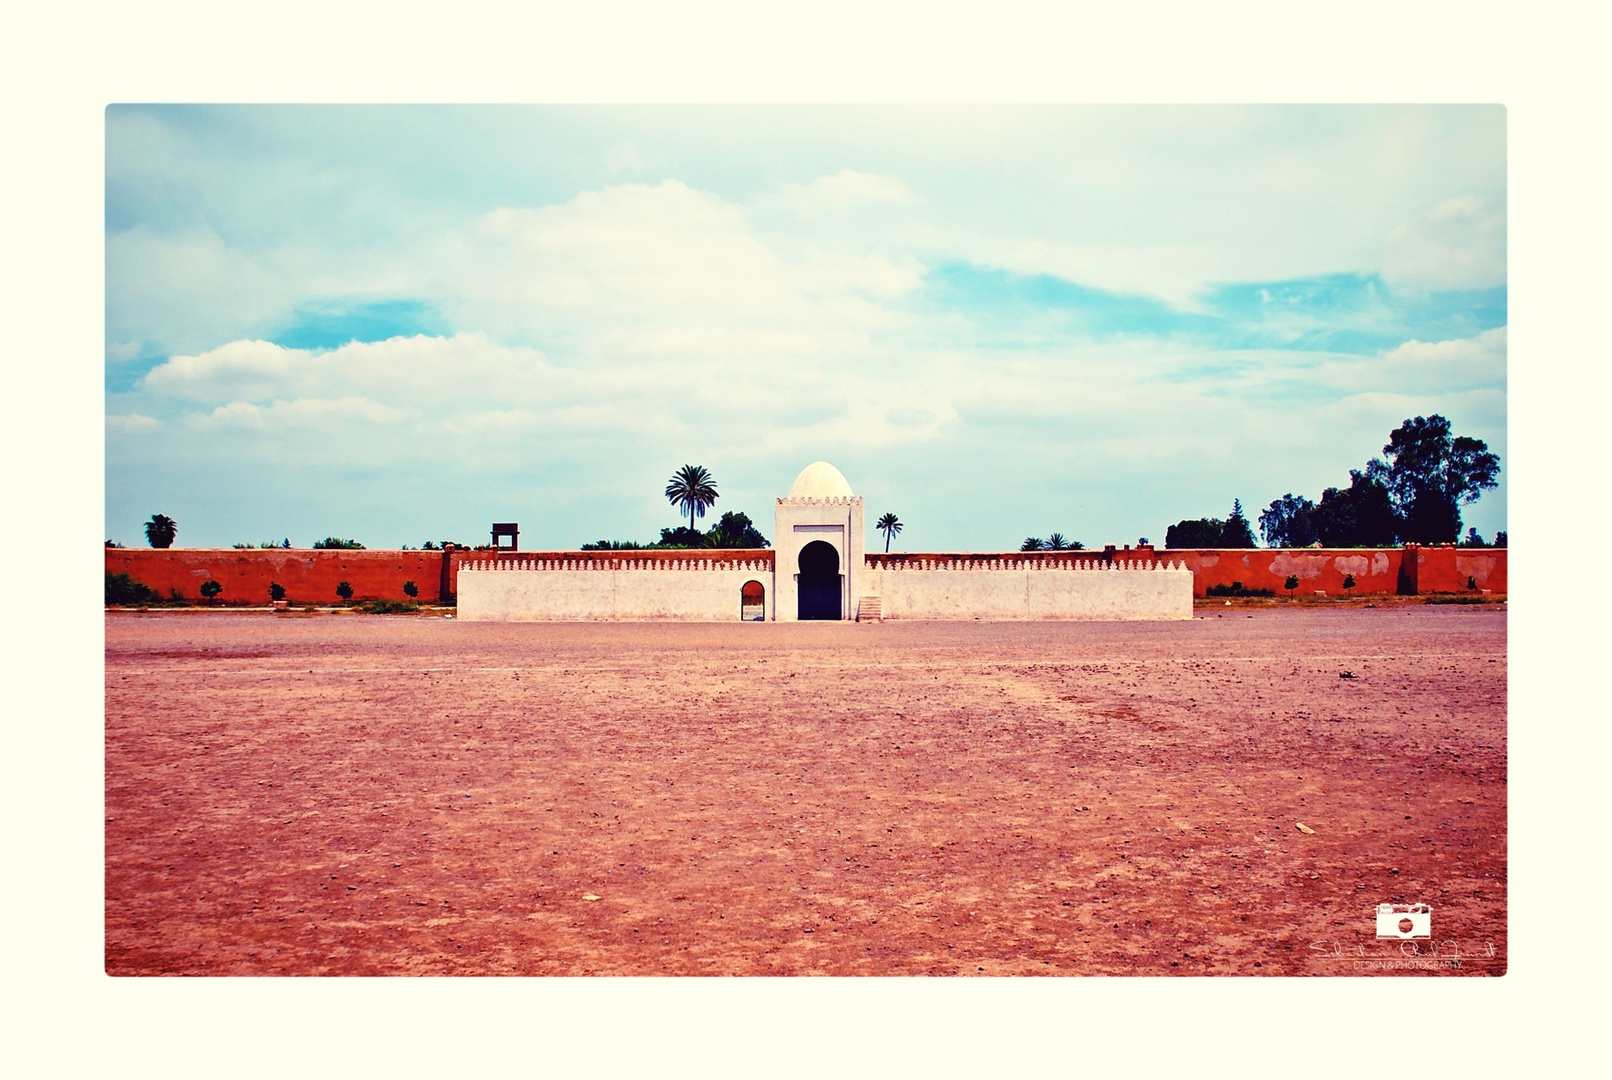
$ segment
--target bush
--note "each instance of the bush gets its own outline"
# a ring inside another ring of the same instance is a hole
[[[144,584],[135,580],[127,573],[114,573],[107,572],[105,576],[105,605],[132,605],[161,603],[162,599],[157,592]]]
[[[328,537],[323,540],[314,542],[312,548],[317,549],[364,550],[364,545],[354,540],[342,539],[334,537]]]
[[[411,613],[419,610],[419,604],[411,602],[403,602],[386,599],[377,599],[361,605],[358,610],[371,614],[381,615]]]
[[[1286,578],[1283,587],[1291,592],[1297,589],[1300,583],[1297,575],[1291,575]]]
[[[1209,586],[1206,590],[1206,595],[1214,597],[1274,597],[1274,592],[1269,589],[1247,589],[1240,581],[1227,585],[1221,585]]]
[[[339,582],[336,588],[336,593],[341,600],[346,601],[350,601],[355,592],[349,582],[344,580]]]
[[[277,582],[271,582],[269,586],[269,594],[272,601],[284,601],[286,598],[286,590],[284,586]]]
[[[220,594],[223,590],[223,586],[216,580],[210,579],[205,581],[200,585],[199,590],[202,596],[210,602]]]
[[[410,580],[404,583],[402,587],[405,594],[412,599],[418,597],[419,591],[417,584],[414,581]]]
[[[1357,584],[1356,580],[1352,574],[1346,574],[1342,583],[1342,589],[1349,590],[1355,588]]]

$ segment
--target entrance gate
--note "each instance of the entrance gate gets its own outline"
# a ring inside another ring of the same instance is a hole
[[[831,544],[821,540],[811,542],[801,549],[799,556],[798,595],[798,620],[842,620],[842,582],[839,553]]]

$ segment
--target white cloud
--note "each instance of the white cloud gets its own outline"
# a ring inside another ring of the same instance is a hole
[[[809,339],[864,332],[891,324],[891,313],[872,302],[904,296],[921,284],[922,267],[913,259],[895,260],[874,255],[815,254],[786,260],[754,234],[743,208],[673,180],[656,185],[622,185],[580,194],[564,204],[536,209],[499,209],[482,217],[473,236],[459,238],[456,276],[464,300],[460,318],[521,333],[560,337],[618,330],[654,341],[656,351],[666,352],[683,334],[709,341],[714,331],[746,350],[758,343],[750,335],[779,340],[781,335],[804,334]]]
[[[1401,394],[1432,395],[1461,393],[1481,388],[1504,390],[1507,383],[1507,327],[1498,327],[1473,337],[1431,342],[1410,340],[1377,357],[1334,357],[1319,365],[1305,378],[1348,394],[1371,392],[1382,387]]]
[[[261,253],[230,246],[211,229],[196,229],[174,234],[159,233],[142,225],[106,237],[107,328],[125,341],[141,340],[162,351],[202,347],[238,335],[243,328],[256,328],[281,315],[297,301],[305,284],[290,276]]]
[[[1391,367],[1416,377],[1442,381],[1453,386],[1480,386],[1503,385],[1506,379],[1508,328],[1502,326],[1473,337],[1435,342],[1408,341],[1385,354],[1382,360]]]
[[[345,426],[356,420],[371,424],[389,424],[404,420],[407,414],[398,409],[360,397],[345,397],[337,399],[303,399],[273,402],[267,407],[244,401],[235,401],[215,408],[209,415],[193,417],[192,426],[202,428],[245,428],[263,431],[286,431],[296,429],[326,429]]]
[[[1506,216],[1502,200],[1469,194],[1443,201],[1421,217],[1392,229],[1385,240],[1382,267],[1383,278],[1391,285],[1430,289],[1471,289],[1500,287],[1506,283]]]
[[[106,425],[111,430],[129,433],[138,433],[156,430],[162,427],[162,422],[151,416],[135,413],[110,415],[106,416]]]

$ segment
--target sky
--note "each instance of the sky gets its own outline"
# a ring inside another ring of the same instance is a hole
[[[110,106],[106,111],[106,533],[136,547],[153,512],[178,520],[180,547],[348,537],[377,549],[444,539],[484,544],[492,521],[519,521],[523,548],[571,548],[599,538],[650,541],[679,518],[661,491],[681,464],[705,465],[722,493],[710,516],[743,510],[771,537],[773,502],[808,462],[830,460],[866,500],[868,523],[891,511],[905,524],[895,550],[1004,550],[1055,531],[1091,546],[1157,541],[1181,518],[1225,517],[1238,498],[1249,518],[1289,491],[1314,499],[1377,454],[1404,418],[1439,413],[1501,455],[1500,482],[1464,514],[1486,538],[1507,527],[1506,111],[1501,106],[542,106]]]

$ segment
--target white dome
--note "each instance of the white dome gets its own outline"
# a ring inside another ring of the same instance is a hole
[[[818,461],[809,465],[798,475],[788,494],[788,498],[818,498],[853,497],[854,493],[845,478],[835,466],[823,461]]]

